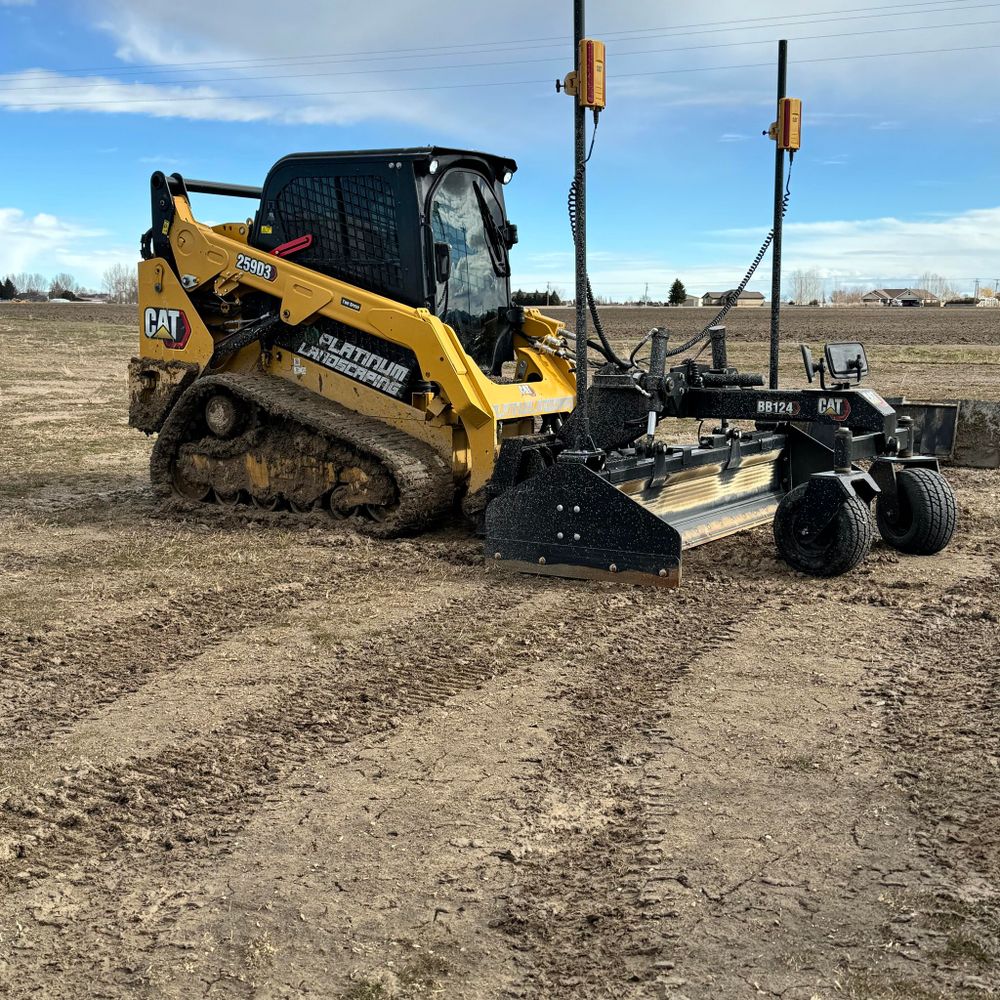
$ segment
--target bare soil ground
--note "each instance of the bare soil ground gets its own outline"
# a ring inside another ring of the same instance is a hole
[[[805,384],[799,344],[808,344],[819,359],[825,342],[860,341],[865,344],[872,374],[871,383],[885,395],[905,395],[913,399],[979,398],[1000,401],[1000,310],[971,307],[927,308],[843,307],[835,308],[785,307],[781,313],[781,385],[794,386]],[[629,349],[653,326],[665,326],[671,333],[670,344],[680,344],[709,323],[718,310],[702,308],[603,307],[599,310],[605,330],[617,348]],[[766,307],[736,307],[725,319],[731,364],[748,371],[768,371],[770,309]],[[574,308],[545,309],[572,329],[576,325]]]
[[[830,582],[796,576],[776,558],[767,530],[757,530],[689,553],[683,588],[669,592],[493,574],[483,563],[478,543],[456,524],[403,542],[362,540],[341,525],[178,513],[152,501],[146,470],[150,442],[126,427],[124,364],[136,341],[133,309],[16,307],[0,310],[0,996],[15,998],[481,998],[982,998],[998,994],[1000,947],[1000,653],[1000,475],[954,469],[962,525],[950,549],[936,558],[904,558],[878,543],[860,571]],[[945,392],[924,385],[910,395],[997,394],[1000,337],[987,325],[963,343],[965,320],[941,311],[938,341],[869,338],[880,387],[960,367]],[[760,351],[760,342],[734,337],[734,353]]]

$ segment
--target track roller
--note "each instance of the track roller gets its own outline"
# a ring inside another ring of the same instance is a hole
[[[207,399],[204,412],[206,425],[215,436],[221,439],[228,439],[234,436],[241,428],[244,422],[244,415],[242,407],[227,393],[219,392],[213,394]]]

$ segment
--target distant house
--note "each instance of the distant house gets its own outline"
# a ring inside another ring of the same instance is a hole
[[[932,306],[940,305],[940,300],[927,290],[906,288],[886,288],[882,289],[875,289],[862,296],[862,305],[867,306],[902,306],[909,307]]]
[[[701,306],[722,306],[735,292],[735,288],[722,292],[706,292],[701,298]],[[758,307],[764,305],[765,298],[762,293],[754,291],[745,291],[740,294],[736,304],[739,307]]]
[[[684,307],[698,307],[702,305],[702,298],[697,296],[687,295],[685,300],[681,305]]]

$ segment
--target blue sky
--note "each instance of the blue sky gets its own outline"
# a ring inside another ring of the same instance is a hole
[[[272,162],[289,151],[439,144],[482,148],[516,157],[520,170],[508,189],[508,209],[521,234],[513,259],[516,285],[571,289],[572,257],[565,205],[571,166],[571,101],[555,93],[552,82],[570,68],[571,3],[512,0],[504,5],[438,0],[434,3],[243,0],[238,6],[197,2],[0,0],[0,227],[0,272],[70,272],[95,288],[109,263],[135,261],[139,234],[149,226],[148,176],[155,169],[258,185]],[[1000,276],[1000,148],[1000,4],[963,0],[910,4],[860,1],[659,3],[590,4],[589,32],[608,41],[609,105],[601,120],[589,177],[591,270],[597,293],[615,297],[660,296],[677,275],[695,292],[735,285],[769,227],[774,147],[760,135],[773,117],[775,39],[790,39],[789,92],[804,100],[803,148],[795,160],[785,242],[785,269],[816,268],[833,285],[907,284],[930,271],[946,276],[961,290]],[[212,222],[241,217],[248,206],[196,196],[195,212]],[[769,288],[768,261],[751,287]]]

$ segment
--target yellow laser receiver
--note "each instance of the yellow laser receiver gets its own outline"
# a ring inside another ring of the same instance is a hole
[[[801,143],[801,115],[802,103],[800,99],[794,98],[781,98],[778,103],[778,120],[772,123],[767,134],[772,139],[777,141],[779,148],[793,152],[799,150]]]
[[[578,62],[580,70],[569,73],[561,83],[557,82],[557,88],[577,98],[578,105],[599,111],[604,109],[606,105],[605,46],[603,42],[591,39],[582,39],[579,44]]]

